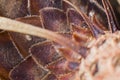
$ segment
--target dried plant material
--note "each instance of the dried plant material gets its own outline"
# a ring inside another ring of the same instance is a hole
[[[51,80],[49,79],[56,80],[100,80],[119,79],[119,42],[120,32],[118,31],[118,27],[116,19],[114,12],[108,0],[89,0],[91,1],[86,0],[82,1],[83,0],[62,0],[62,6],[60,2],[56,2],[59,0],[45,0],[45,2],[41,0],[35,0],[35,2],[32,0],[28,0],[28,10],[31,15],[26,17],[21,17],[16,19],[17,21],[2,17],[0,17],[0,29],[5,30],[9,33],[8,38],[5,40],[1,38],[0,43],[4,46],[8,48],[7,51],[11,54],[11,47],[4,45],[1,40],[6,41],[6,40],[10,41],[12,48],[17,49],[18,54],[20,57],[21,61],[13,65],[13,66],[9,68],[9,64],[6,64],[6,61],[0,63],[5,67],[0,67],[0,71],[2,71],[5,73],[0,72],[0,79],[22,80],[26,79],[27,80]],[[105,26],[103,22],[99,21],[107,18],[108,25]],[[58,9],[58,6],[55,4],[60,4],[61,8]],[[102,11],[101,13],[98,13],[98,9]],[[101,16],[104,12],[105,17]],[[5,52],[6,49],[3,49],[3,52]],[[4,31],[0,33],[0,34],[6,32]],[[82,6],[81,3],[85,3]],[[12,33],[14,32],[20,32],[18,33]],[[1,35],[4,37],[6,35]],[[46,41],[43,39],[45,37]],[[103,17],[103,19],[99,17]],[[9,57],[13,59],[15,58]],[[34,10],[35,7],[35,12]],[[1,49],[2,51],[2,46]],[[3,56],[5,55],[0,55]]]
[[[78,69],[79,66],[79,63],[76,62],[69,62],[69,61],[67,61],[66,59],[63,58],[61,58],[55,61],[56,61],[48,65],[48,66],[46,66],[48,70],[48,69],[53,73],[59,78],[59,77],[62,77],[63,75],[66,75],[67,76],[66,74],[72,74],[72,72],[73,72]],[[64,77],[66,77],[64,76]]]
[[[28,14],[27,5],[27,0],[0,0],[0,15],[3,16],[11,18],[14,18],[26,16]]]
[[[30,6],[29,4],[30,8],[30,11],[32,15],[39,15],[39,10],[45,7],[55,7],[60,8],[61,6],[61,0],[29,0]]]
[[[58,60],[53,63],[48,65],[47,68],[51,71],[57,76],[58,76],[69,73],[70,71],[67,67],[67,61],[64,59],[62,58]],[[65,67],[65,65],[66,65],[66,66]]]
[[[76,73],[72,72],[74,73],[69,73],[61,76],[60,75],[59,80],[73,80],[75,76],[73,75]]]
[[[83,19],[79,13],[73,9],[71,8],[72,9],[68,9],[67,14],[68,19],[68,23],[69,25],[72,24],[82,27],[86,27]]]
[[[10,32],[10,35],[12,39],[21,53],[23,57],[27,57],[29,54],[30,56],[29,49],[33,44],[44,41],[46,39],[42,38],[41,38],[33,36],[27,34],[23,34]]]
[[[0,33],[0,62],[1,60],[0,65],[0,79],[2,77],[4,79],[9,79],[8,76],[10,70],[15,66],[23,59],[22,56],[21,56],[13,42],[11,40],[7,32],[2,32],[4,33]]]
[[[37,16],[30,16],[24,17],[16,18],[17,21],[19,21],[29,24],[34,25],[39,27],[43,26],[41,24],[40,17],[36,15]]]
[[[62,0],[62,9],[65,13],[68,9],[68,8],[72,8],[72,6],[68,4],[64,1]]]
[[[29,50],[29,49],[33,44],[44,41],[46,39],[35,37],[36,36],[27,35],[26,33],[26,35],[18,33],[13,32],[9,32],[10,35],[12,39],[18,48],[21,53],[23,57],[25,57],[29,55],[30,55]],[[41,24],[39,16],[31,16],[27,17],[18,18],[15,20],[19,21],[29,24],[34,25],[40,27],[41,27]]]
[[[53,74],[49,74],[42,80],[58,80],[57,77]]]
[[[1,40],[0,38],[1,42],[0,40],[1,47],[0,50],[1,56],[0,57],[2,58],[0,58],[3,63],[0,64],[3,66],[8,70],[9,70],[17,64],[22,60],[22,57],[17,50],[17,49],[14,45],[14,43],[13,43],[8,35],[8,33],[4,32],[5,33],[1,33],[0,36]],[[12,52],[12,56],[11,54]]]
[[[48,7],[46,8],[44,8],[40,10],[40,12],[41,20],[45,29],[50,29],[48,30],[56,31],[61,32],[59,31],[66,32],[64,31],[69,30],[69,26],[66,24],[67,20],[66,15],[62,10],[55,8],[54,8],[50,7],[52,8]]]
[[[40,37],[46,36],[47,37],[48,36],[49,37],[49,39],[51,38],[52,39],[51,37],[52,37],[51,32],[53,34],[53,36],[55,36],[54,34],[54,32],[51,31],[48,31],[49,30],[41,29],[42,28],[34,27],[34,26],[28,24],[26,24],[16,21],[10,19],[7,19],[8,18],[0,17],[0,23],[3,25],[0,25],[1,26],[1,29],[5,29],[5,30],[14,31],[15,32],[17,31],[17,32],[24,33],[24,34],[27,34],[27,33],[31,35],[35,35],[38,36],[41,35]],[[48,36],[48,34],[50,33],[51,36]],[[44,33],[49,33],[46,35]],[[31,33],[28,32],[28,31],[31,31]],[[7,25],[11,25],[11,26],[7,26]],[[36,32],[34,32],[34,28]],[[56,38],[58,35],[56,35]],[[8,24],[5,23],[7,22]],[[15,23],[14,25],[13,23]],[[44,35],[42,35],[43,33]],[[6,27],[5,27],[6,26]],[[18,27],[17,26],[18,26]],[[28,30],[29,29],[29,30]],[[54,38],[53,39],[54,39]],[[61,43],[61,42],[60,43]]]
[[[24,34],[28,34],[40,37],[44,37],[54,41],[60,44],[60,45],[64,45],[66,47],[75,54],[77,54],[72,58],[77,59],[78,59],[78,60],[82,57],[75,52],[76,49],[77,51],[77,47],[78,48],[76,44],[73,43],[73,41],[69,40],[66,38],[54,32],[40,28],[27,24],[22,23],[17,21],[11,20],[6,18],[0,17],[0,23],[3,25],[0,25],[0,29],[7,30],[15,32],[19,32]],[[65,44],[64,41],[67,41]],[[8,22],[8,24],[5,23]],[[73,50],[74,48],[75,50]],[[14,23],[16,24],[13,24]],[[8,25],[10,26],[7,26]]]
[[[26,58],[28,59],[26,60],[18,65],[18,66],[15,67],[15,70],[14,68],[10,74],[11,79],[14,80],[41,80],[47,73],[47,71],[46,71],[36,64],[34,60],[33,61],[32,57],[28,57],[30,58]]]
[[[87,15],[85,14],[80,10],[79,9],[79,8],[68,1],[66,0],[62,0],[71,6],[81,15],[83,19],[90,29],[93,34],[93,36],[97,37],[99,34],[104,34],[104,32],[97,26],[96,26],[93,24],[92,23],[89,19]]]
[[[107,14],[106,14],[108,19],[109,29],[113,32],[114,32],[118,29],[117,28],[119,25],[117,21],[113,10],[108,0],[104,1],[106,0],[102,0],[105,10]]]
[[[9,76],[8,78],[9,74],[9,71],[6,70],[2,67],[0,67],[0,79],[3,80],[9,80]]]
[[[35,59],[39,62],[38,63],[43,65],[44,66],[48,65],[49,63],[53,62],[61,57],[56,51],[52,42],[48,41],[44,41],[46,42],[38,43],[36,44],[31,47],[30,51]]]
[[[119,57],[120,53],[119,55],[120,51],[119,53],[120,46],[119,43],[120,35],[119,37],[120,33],[120,32],[116,32],[113,34],[109,33],[105,33],[107,34],[100,37],[96,40],[92,41],[95,43],[90,44],[89,48],[90,47],[89,53],[87,57],[80,62],[82,62],[80,66],[80,67],[79,71],[80,70],[77,74],[76,72],[77,77],[79,72],[79,76],[81,76],[81,79],[79,80],[118,80],[120,79],[119,76],[120,72],[119,71]],[[93,66],[96,65],[96,67]]]

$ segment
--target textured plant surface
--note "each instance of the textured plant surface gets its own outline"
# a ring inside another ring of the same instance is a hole
[[[120,51],[120,40],[119,23],[118,23],[113,9],[111,5],[109,0],[9,0],[11,1],[4,0],[0,0],[0,29],[0,80],[120,80]],[[118,7],[113,8],[119,13]]]

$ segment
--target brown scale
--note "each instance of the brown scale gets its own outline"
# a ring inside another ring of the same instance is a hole
[[[108,0],[100,0],[102,1],[94,0],[88,1],[90,8],[86,7],[80,4],[85,2],[81,0],[80,1],[76,0],[25,0],[28,2],[21,2],[20,13],[22,7],[27,13],[21,15],[16,13],[10,18],[15,18],[16,21],[0,17],[0,24],[2,24],[0,28],[1,29],[15,32],[8,32],[4,31],[0,32],[0,45],[1,43],[0,50],[0,79],[3,80],[104,80],[102,79],[108,80],[111,78],[112,80],[117,78],[120,73],[116,71],[118,66],[119,60],[119,43],[119,32],[116,32],[119,26],[116,19],[114,12]],[[107,19],[108,27],[103,26],[106,25],[100,21],[103,20],[98,17],[96,8],[104,12]],[[39,34],[39,31],[36,30],[39,35],[34,34],[34,28],[31,29],[31,27],[35,27],[39,30],[40,29],[44,31]],[[9,29],[9,26],[13,26],[16,30],[12,29]],[[24,32],[24,27],[26,30],[26,24],[28,32]],[[104,65],[109,68],[102,69]],[[91,13],[93,8],[96,13]],[[5,24],[7,24],[8,28],[4,28]],[[84,7],[85,11],[80,8],[80,7]],[[6,21],[6,23],[2,22],[2,19]],[[116,45],[117,47],[116,49],[112,49]],[[107,64],[110,60],[111,62],[111,64]],[[101,50],[101,47],[101,46],[105,48]],[[110,58],[107,54],[111,54]],[[16,28],[17,26],[20,30],[20,31]],[[107,49],[106,53],[103,52]],[[94,8],[92,5],[90,4],[94,4]],[[18,21],[22,22],[24,23],[19,23]],[[19,31],[21,33],[15,33]],[[110,39],[111,43],[108,43]],[[109,52],[113,50],[113,53]],[[24,17],[28,14],[29,16]],[[115,59],[113,61],[110,59]],[[105,61],[106,63],[101,62]],[[15,12],[13,9],[13,13]],[[116,56],[118,56],[117,58],[116,60]]]

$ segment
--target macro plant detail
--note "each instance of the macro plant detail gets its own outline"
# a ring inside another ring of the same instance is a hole
[[[119,23],[118,23],[113,9],[111,5],[109,0],[24,0],[18,1],[12,0],[9,4],[5,1],[0,1],[1,3],[8,4],[7,6],[2,5],[1,9],[5,9],[1,12],[0,23],[0,62],[0,79],[3,80],[118,80],[120,79],[119,75],[120,75],[119,67],[120,45],[120,40]],[[12,8],[8,9],[9,5]]]

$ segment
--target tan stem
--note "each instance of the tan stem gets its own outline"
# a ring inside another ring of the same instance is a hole
[[[39,27],[34,26],[29,24],[27,24],[13,20],[7,18],[1,17],[0,18],[0,29],[10,31],[17,32],[25,34],[27,34],[40,37],[46,38],[50,40],[54,41],[59,44],[71,50],[72,52],[73,50],[76,54],[78,52],[74,50],[77,50],[74,48],[78,48],[77,47],[74,43],[74,42],[56,33],[45,29],[43,29]]]

